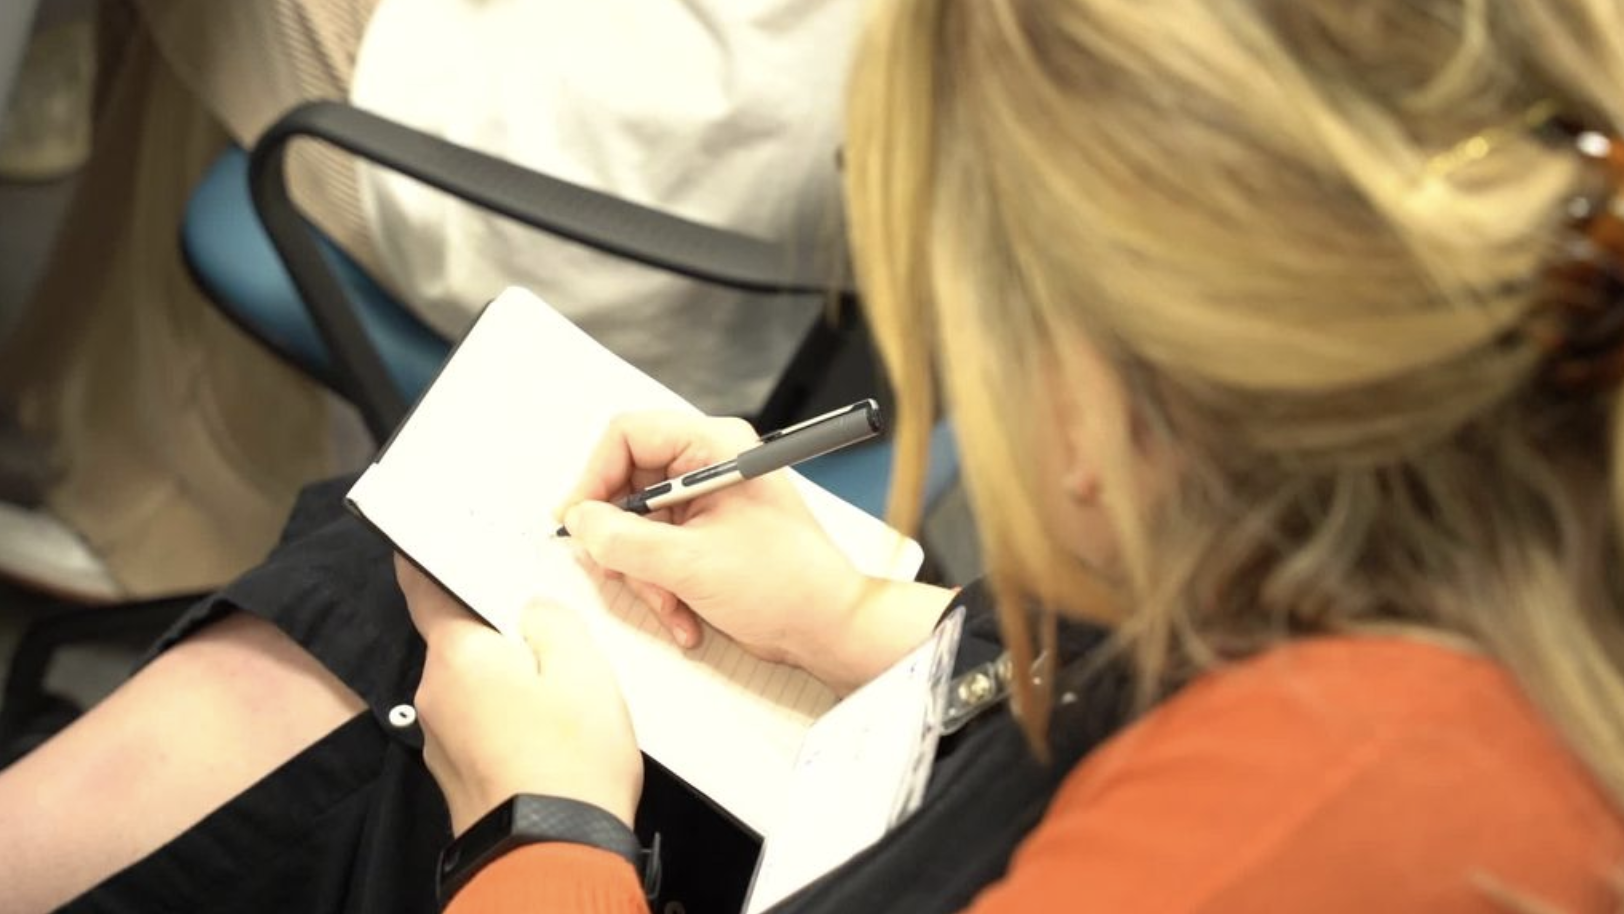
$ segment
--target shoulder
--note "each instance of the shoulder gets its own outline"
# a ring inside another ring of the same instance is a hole
[[[1009,882],[1042,881],[1086,868],[1101,902],[1145,910],[1244,910],[1311,905],[1320,910],[1490,910],[1494,884],[1576,911],[1618,902],[1610,873],[1624,867],[1624,830],[1609,801],[1503,670],[1480,656],[1398,638],[1329,638],[1287,646],[1202,678],[1082,762],[1068,777],[1046,818],[1018,854]]]

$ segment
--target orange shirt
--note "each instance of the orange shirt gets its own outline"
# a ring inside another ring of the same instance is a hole
[[[1200,679],[1087,757],[1068,775],[1045,818],[1020,847],[1005,878],[983,891],[970,910],[975,914],[1071,909],[1126,911],[1504,912],[1497,890],[1566,912],[1617,911],[1622,896],[1613,877],[1624,873],[1624,819],[1502,669],[1486,659],[1427,644],[1391,638],[1328,638],[1292,644]],[[487,867],[456,897],[450,914],[547,911],[641,914],[647,910],[631,867],[608,853],[574,845],[544,844],[521,848]]]

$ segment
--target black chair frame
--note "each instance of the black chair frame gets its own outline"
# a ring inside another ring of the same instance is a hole
[[[385,441],[408,408],[288,192],[285,161],[295,139],[319,140],[526,225],[604,253],[708,283],[754,294],[825,298],[832,305],[824,320],[815,321],[755,421],[770,428],[796,419],[837,352],[862,331],[855,295],[849,284],[836,284],[823,277],[785,277],[785,253],[778,247],[747,236],[697,223],[526,169],[504,160],[462,147],[342,103],[314,101],[294,109],[267,130],[250,153],[249,174],[254,205],[330,353],[338,392],[357,406],[374,438]]]

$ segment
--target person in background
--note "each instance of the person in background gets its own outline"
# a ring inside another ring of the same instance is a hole
[[[879,844],[778,906],[780,914],[867,911],[1616,911],[1624,849],[1624,584],[1617,572],[1624,507],[1620,194],[1624,192],[1624,10],[1608,0],[1156,0],[883,0],[873,5],[850,88],[845,158],[852,245],[872,324],[899,393],[897,522],[913,521],[937,387],[952,410],[992,577],[959,593],[863,580],[832,548],[783,479],[765,478],[711,495],[657,522],[606,505],[616,494],[733,452],[753,434],[733,421],[626,417],[601,445],[564,521],[581,549],[650,597],[678,642],[693,644],[698,618],[845,691],[892,663],[954,603],[970,609],[973,644],[996,612],[1015,696],[944,743],[924,804]],[[644,775],[615,681],[566,606],[533,606],[524,644],[494,636],[341,511],[342,482],[310,491],[271,560],[192,612],[130,684],[0,778],[0,909],[68,910],[433,911],[438,848],[516,795],[594,821],[591,833],[560,828],[469,873],[451,862],[454,912],[645,910],[629,828]],[[1117,674],[1131,681],[1136,719],[1111,736],[1118,714]],[[387,723],[414,695],[420,727]]]
[[[785,277],[842,279],[845,273],[836,160],[845,72],[861,16],[859,0],[598,0],[589,4],[570,0],[380,0],[358,51],[350,99],[360,107],[555,177],[778,244]],[[706,286],[547,237],[384,169],[362,168],[358,192],[384,272],[414,310],[449,338],[459,337],[494,293],[515,284],[535,291],[608,347],[713,415],[755,414],[821,303],[750,296]]]

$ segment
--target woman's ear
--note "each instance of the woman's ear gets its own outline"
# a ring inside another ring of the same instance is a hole
[[[1048,512],[1055,532],[1070,552],[1087,565],[1108,573],[1116,567],[1118,550],[1102,497],[1104,478],[1101,472],[1099,426],[1100,418],[1094,414],[1089,392],[1079,393],[1075,380],[1053,386],[1054,433],[1048,456],[1050,490],[1056,494]]]
[[[1107,368],[1102,356],[1087,341],[1077,340],[1067,351],[1069,365],[1055,367],[1049,387],[1054,411],[1054,427],[1057,432],[1056,475],[1067,498],[1078,505],[1091,506],[1099,501],[1102,483],[1100,455],[1110,446],[1110,438],[1121,435],[1121,430],[1113,427],[1122,419],[1123,407],[1119,385]]]
[[[1061,385],[1055,400],[1056,419],[1055,428],[1059,431],[1056,473],[1062,490],[1068,501],[1077,506],[1092,506],[1098,502],[1101,488],[1101,475],[1099,471],[1097,429],[1091,426],[1090,409],[1085,397],[1080,396],[1069,386]]]
[[[1052,424],[1044,459],[1049,489],[1056,496],[1049,513],[1056,532],[1072,553],[1089,566],[1109,574],[1117,572],[1121,557],[1114,525],[1106,506],[1111,495],[1105,487],[1118,485],[1119,480],[1106,472],[1114,458],[1132,447],[1128,405],[1124,388],[1107,359],[1088,339],[1077,336],[1055,354],[1057,361],[1051,364],[1043,394],[1050,404]]]
[[[1074,503],[1085,506],[1091,506],[1098,502],[1100,487],[1099,476],[1084,458],[1077,458],[1063,474],[1062,485],[1066,494]]]

